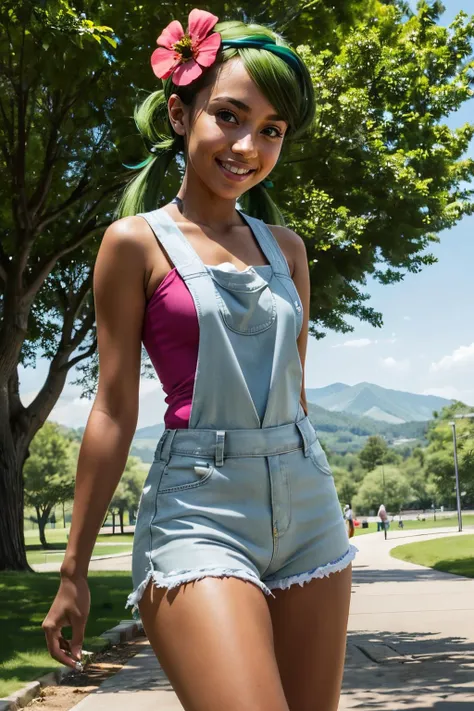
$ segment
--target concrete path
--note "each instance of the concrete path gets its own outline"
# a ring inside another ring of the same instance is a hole
[[[391,558],[388,551],[395,545],[455,534],[453,530],[445,531],[435,529],[422,531],[391,531],[387,542],[381,534],[371,534],[355,539],[360,551],[354,566],[354,583],[343,694],[339,711],[402,711],[474,711],[474,581],[438,572]],[[129,662],[123,669],[75,707],[75,711],[99,711],[113,707],[115,711],[178,711],[182,708],[150,649],[146,648]]]
[[[348,638],[349,659],[344,680],[342,709],[361,709],[375,711],[396,711],[400,709],[418,711],[474,711],[474,580],[453,576],[391,558],[389,550],[398,545],[441,537],[474,534],[472,529],[459,534],[451,529],[433,529],[421,531],[390,531],[386,542],[382,534],[371,534],[355,539],[360,552],[354,564],[354,584]]]

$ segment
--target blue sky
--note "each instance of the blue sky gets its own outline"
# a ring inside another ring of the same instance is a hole
[[[383,313],[384,325],[380,330],[354,321],[355,330],[350,334],[329,334],[323,341],[309,340],[305,375],[307,387],[316,388],[335,382],[343,382],[351,385],[364,381],[372,382],[384,387],[425,394],[434,394],[461,399],[474,407],[474,332],[472,310],[474,302],[474,216],[462,220],[455,228],[440,234],[441,242],[431,250],[438,259],[438,263],[417,275],[407,275],[402,283],[390,286],[382,286],[372,281],[367,286],[372,306]],[[69,426],[85,426],[92,402],[80,398],[80,391],[68,383],[50,418]],[[146,380],[141,385],[139,427],[162,422],[165,409],[164,394],[158,381]],[[21,391],[25,404],[30,401],[41,385],[47,372],[47,362],[39,360],[36,369],[22,369],[20,373]],[[446,12],[442,19],[442,24],[448,24],[460,10],[473,13],[472,0],[446,0]],[[472,119],[472,102],[448,120],[449,125],[454,128]],[[474,144],[469,151],[474,157]]]

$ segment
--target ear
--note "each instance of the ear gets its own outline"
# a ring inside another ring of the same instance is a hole
[[[169,119],[175,133],[181,136],[186,136],[186,128],[185,124],[187,111],[187,108],[177,94],[172,94],[168,101],[168,109]]]

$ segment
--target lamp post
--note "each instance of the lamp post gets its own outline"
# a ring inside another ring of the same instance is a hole
[[[455,476],[456,496],[456,500],[458,520],[458,531],[462,533],[462,517],[461,502],[460,487],[458,466],[457,449],[456,427],[456,423],[453,421],[451,422],[453,438],[453,450],[454,458]],[[470,413],[454,415],[454,419],[469,419],[474,418],[474,412]]]

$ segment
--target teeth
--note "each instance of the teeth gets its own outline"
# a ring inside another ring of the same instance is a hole
[[[249,169],[244,169],[235,167],[228,163],[222,163],[223,166],[229,171],[235,174],[241,175],[250,173],[252,171]]]

